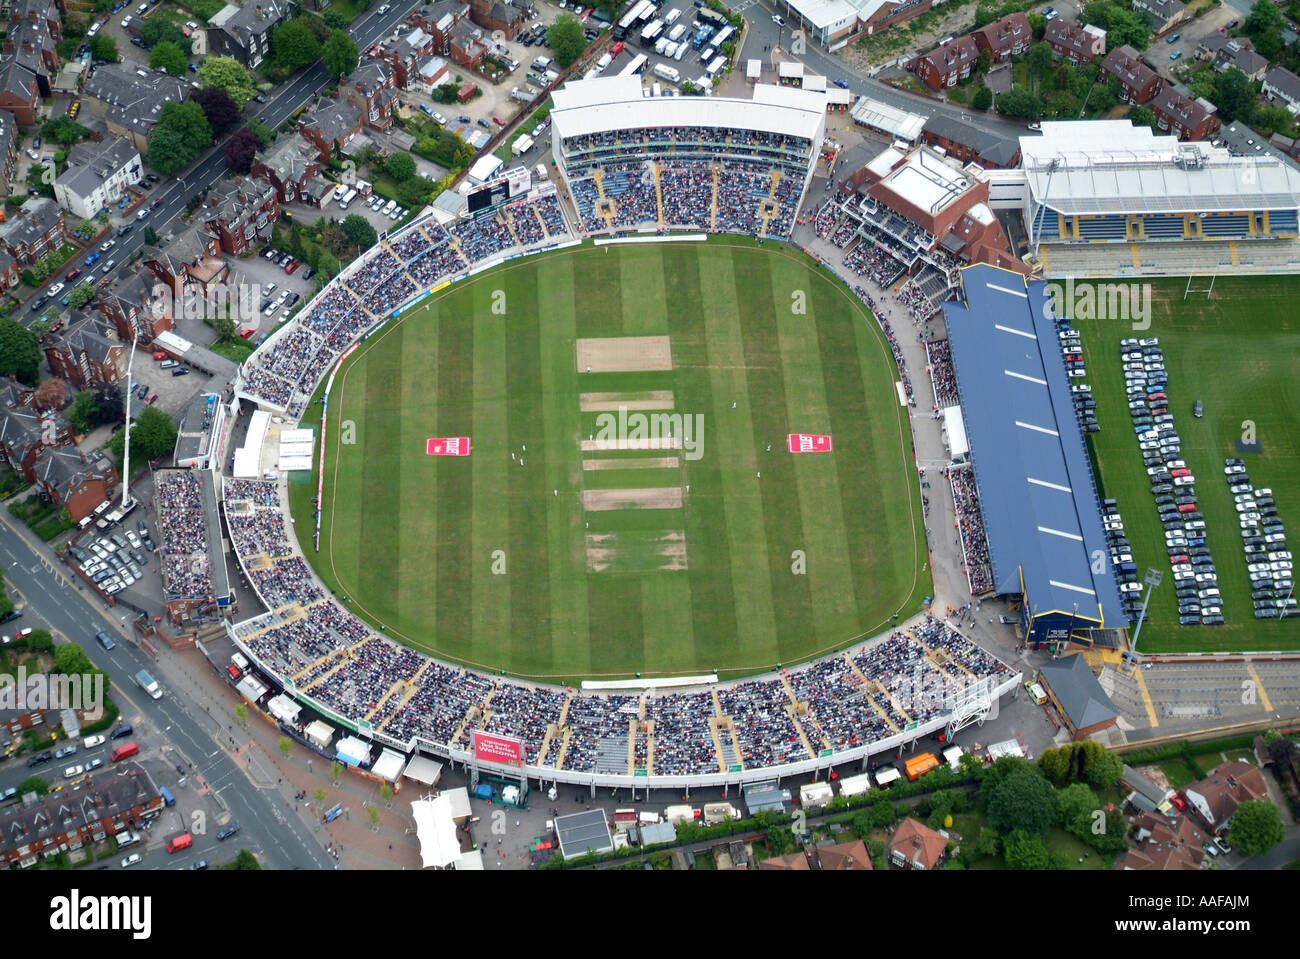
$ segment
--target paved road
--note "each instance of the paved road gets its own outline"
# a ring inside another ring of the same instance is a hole
[[[965,119],[981,128],[1006,136],[1017,137],[1027,132],[1023,122],[972,111],[967,107],[938,102],[908,91],[900,90],[878,80],[870,78],[820,47],[810,43],[805,53],[798,55],[788,53],[791,43],[791,30],[789,18],[785,27],[778,27],[770,18],[777,12],[776,5],[769,0],[752,0],[735,6],[750,23],[738,64],[751,57],[769,62],[773,59],[772,48],[779,45],[782,51],[780,59],[800,61],[817,73],[832,79],[839,77],[848,81],[850,90],[856,96],[868,96],[927,118],[939,114],[958,120]]]
[[[8,517],[0,516],[0,563],[9,584],[21,592],[27,604],[20,626],[46,626],[81,644],[97,667],[107,671],[115,688],[112,695],[121,708],[123,720],[137,726],[137,739],[164,739],[167,757],[176,763],[178,750],[229,809],[232,820],[243,827],[239,840],[222,845],[220,858],[226,859],[241,845],[264,853],[263,865],[273,868],[334,868],[319,843],[296,817],[287,815],[268,766],[261,776],[246,768],[252,757],[235,758],[224,733],[222,712],[206,713],[193,690],[174,691],[145,651],[123,641],[109,654],[91,640],[97,629],[125,635],[122,619],[126,610],[109,610],[70,581],[62,564],[25,529],[14,525]],[[213,828],[189,852],[173,857],[148,857],[144,863],[162,868],[188,865],[190,861],[219,855]],[[155,702],[142,694],[131,677],[142,668],[149,668],[164,685],[165,695]],[[47,775],[54,765],[37,771]]]
[[[217,143],[172,182],[167,181],[155,187],[146,202],[150,214],[142,220],[131,220],[137,228],[123,238],[86,274],[85,279],[94,282],[102,278],[102,265],[111,257],[119,264],[111,275],[116,275],[144,243],[145,227],[151,227],[161,236],[165,235],[175,218],[184,212],[189,199],[212,186],[225,175],[224,148],[227,137]],[[323,64],[318,62],[305,71],[296,75],[275,91],[266,104],[252,104],[252,114],[274,129],[284,123],[293,112],[308,102],[329,84],[330,79]],[[395,3],[387,14],[365,13],[352,23],[351,34],[362,52],[420,5],[419,0]],[[70,260],[62,269],[61,273],[83,266],[85,257],[97,246]],[[42,314],[24,312],[22,322],[27,326]]]

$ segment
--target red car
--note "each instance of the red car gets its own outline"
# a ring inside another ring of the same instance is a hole
[[[1186,807],[1186,803],[1179,795],[1174,795],[1171,799],[1172,804],[1180,811],[1185,811]]]
[[[1190,556],[1183,554],[1178,554],[1170,557],[1171,566],[1172,565],[1186,564],[1190,562]]]
[[[83,271],[82,268],[74,268],[65,275],[65,280],[70,282],[75,280],[82,275]]]
[[[167,359],[167,354],[162,351],[155,351],[153,354],[153,360],[159,361]]]
[[[239,334],[242,338],[247,339],[251,338],[255,334],[256,330],[252,328],[241,330]]]
[[[617,56],[624,50],[624,44],[622,41],[618,41],[611,47],[610,52],[611,56]]]
[[[301,265],[301,261],[294,259],[289,264],[284,267],[286,274],[293,274]]]
[[[1162,392],[1158,392],[1149,394],[1148,399],[1151,401],[1160,401],[1167,402],[1167,395]]]
[[[1170,471],[1172,477],[1178,477],[1191,476],[1192,474],[1190,470],[1185,468],[1178,468]]]
[[[146,405],[152,406],[158,398],[158,394],[154,392],[149,395],[145,401]]]
[[[162,202],[161,198],[155,199],[152,203],[152,208],[158,208]]]
[[[1180,505],[1177,508],[1179,513],[1189,513],[1197,511],[1197,504],[1193,502]]]
[[[499,126],[503,127],[507,124],[498,116],[494,115],[492,118],[493,122]]]

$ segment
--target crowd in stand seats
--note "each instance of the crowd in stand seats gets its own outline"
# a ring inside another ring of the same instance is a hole
[[[267,607],[273,610],[295,602],[305,606],[323,598],[324,594],[314,581],[309,568],[301,558],[294,556],[279,561],[269,567],[249,570],[249,575]]]
[[[212,597],[213,590],[209,558],[207,529],[202,498],[200,474],[186,470],[168,470],[157,473],[154,503],[157,512],[161,541],[160,547],[164,592],[165,599]]]
[[[659,127],[654,129],[609,131],[565,138],[561,147],[569,171],[580,173],[591,165],[641,154],[650,159],[670,151],[675,157],[689,157],[693,152],[710,159],[754,158],[768,164],[776,163],[806,169],[812,154],[812,142],[805,137],[728,127]]]
[[[941,307],[932,302],[919,286],[910,280],[899,289],[898,299],[908,310],[914,321],[918,324],[927,321],[941,312]]]
[[[936,409],[959,405],[960,401],[948,339],[929,341],[925,345],[930,374],[934,388]]]
[[[223,495],[227,502],[236,501],[249,503],[255,507],[270,508],[278,510],[280,506],[280,499],[277,487],[274,483],[236,479],[227,479],[223,488]]]
[[[859,296],[872,312],[881,328],[890,346],[900,377],[908,403],[912,406],[916,406],[913,388],[906,366],[899,341],[891,324],[868,291],[863,286],[855,286],[854,291]]]
[[[510,208],[515,222],[529,224],[517,241],[506,222],[506,214],[460,221],[446,228],[430,222],[410,228],[386,248],[379,245],[368,253],[365,261],[334,282],[293,320],[294,325],[244,367],[242,391],[298,417],[316,384],[343,351],[370,327],[402,306],[422,289],[463,273],[478,264],[540,242],[563,239],[569,234],[554,193],[546,193]]]
[[[972,594],[977,595],[987,592],[994,587],[986,533],[977,489],[972,470],[968,467],[953,467],[946,470],[952,489],[961,542]]]
[[[227,507],[227,518],[231,539],[239,544],[239,554],[249,556],[263,554],[273,558],[288,556],[293,551],[285,535],[283,516],[278,509],[270,508],[236,512]]]
[[[867,276],[879,286],[886,289],[890,288],[904,272],[904,267],[869,241],[864,240],[843,257],[844,265],[860,276]]]
[[[710,163],[702,160],[679,160],[675,158],[660,166],[660,189],[663,207],[663,218],[666,225],[707,229],[711,227],[714,186],[714,174]]]

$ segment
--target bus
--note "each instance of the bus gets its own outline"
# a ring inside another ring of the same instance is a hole
[[[619,76],[640,75],[644,72],[648,62],[648,58],[645,54],[640,54],[635,57],[620,71]]]
[[[634,24],[638,22],[642,13],[648,11],[653,11],[654,7],[652,0],[641,0],[641,2],[633,6],[619,21],[615,30],[615,39],[623,39]]]
[[[728,24],[721,29],[712,39],[712,45],[716,48],[721,48],[722,44],[728,41],[735,33],[734,28]]]

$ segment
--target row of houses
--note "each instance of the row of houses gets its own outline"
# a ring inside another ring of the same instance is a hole
[[[969,34],[949,39],[929,53],[910,62],[907,66],[935,92],[971,77],[982,51],[988,51],[994,64],[1005,62],[1026,52],[1033,40],[1033,32],[1026,15],[1020,11],[1001,18]]]
[[[1221,127],[1215,106],[1202,98],[1193,97],[1159,75],[1142,61],[1136,50],[1127,46],[1113,48],[1103,61],[1100,75],[1104,78],[1115,76],[1119,82],[1121,100],[1131,104],[1145,106],[1155,114],[1159,129],[1183,140],[1203,140],[1214,136]]]
[[[947,833],[930,828],[909,816],[900,823],[886,847],[886,857],[893,868],[930,871],[938,867],[946,854],[950,840]],[[820,845],[806,853],[801,851],[760,861],[756,867],[761,871],[809,871],[813,869],[828,871],[872,870],[873,866],[867,849],[862,839],[848,842]],[[733,869],[748,869],[746,862],[737,862],[737,853],[733,851]]]

